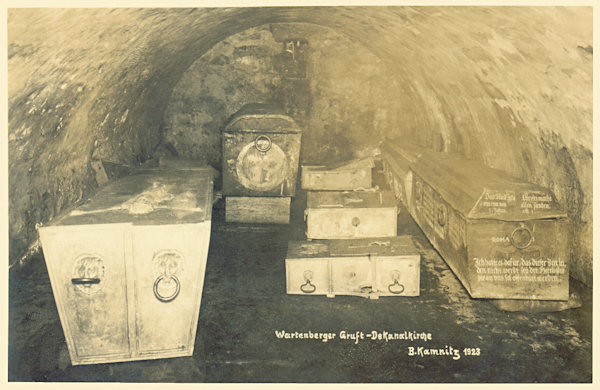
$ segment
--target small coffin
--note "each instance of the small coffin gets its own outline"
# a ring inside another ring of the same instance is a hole
[[[335,239],[369,237],[384,237],[397,236],[397,208],[393,194],[387,191],[375,191],[371,192],[361,191],[316,191],[307,193],[307,208],[305,212],[307,227],[307,238],[312,239]]]

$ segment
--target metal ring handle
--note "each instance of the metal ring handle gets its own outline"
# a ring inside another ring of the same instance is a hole
[[[313,278],[313,272],[310,270],[305,270],[303,274],[304,280],[305,278],[306,283],[302,284],[300,288],[302,292],[307,293],[312,293],[316,291],[316,286],[311,283],[311,279]]]
[[[180,291],[180,283],[178,279],[175,275],[160,275],[156,280],[153,287],[154,294],[157,299],[162,302],[169,302],[175,299],[178,295]],[[176,289],[174,293],[169,296],[165,297],[161,295],[158,291],[158,285],[166,278],[171,278],[176,284]]]
[[[399,294],[403,293],[405,289],[404,285],[398,283],[398,280],[394,280],[394,283],[388,285],[388,290],[393,294]],[[398,286],[402,289],[398,290],[393,286]]]
[[[405,289],[404,285],[400,284],[399,284],[398,280],[400,277],[400,271],[396,270],[391,271],[391,276],[394,282],[393,284],[388,285],[388,289],[390,293],[395,294],[401,294]],[[402,287],[399,291],[395,286]]]
[[[302,284],[300,288],[302,292],[310,294],[316,291],[316,286],[312,284],[310,280],[307,280],[306,283]]]
[[[531,231],[527,227],[523,226],[520,226],[513,230],[510,236],[510,241],[516,248],[520,249],[524,249],[531,245],[533,241],[533,235]]]
[[[74,278],[72,279],[71,280],[72,284],[79,285],[94,284],[98,284],[100,283],[100,279],[98,278]]]
[[[270,150],[272,146],[272,142],[270,138],[268,136],[264,135],[260,135],[255,139],[254,143],[254,147],[255,146],[257,150],[264,153]]]

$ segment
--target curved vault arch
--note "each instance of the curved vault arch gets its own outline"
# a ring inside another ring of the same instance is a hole
[[[160,139],[160,123],[174,85],[194,59],[228,36],[251,27],[271,23],[314,23],[347,35],[369,47],[402,81],[406,104],[401,114],[406,119],[388,133],[392,136],[403,135],[435,149],[457,151],[525,179],[550,187],[568,210],[572,223],[574,275],[588,281],[592,262],[592,49],[592,7],[268,7],[258,8],[146,9],[9,9],[8,17],[9,125],[9,155],[11,259],[19,255],[36,236],[35,223],[44,223],[95,190],[95,185],[89,161],[96,157],[124,163],[135,163],[149,158]]]

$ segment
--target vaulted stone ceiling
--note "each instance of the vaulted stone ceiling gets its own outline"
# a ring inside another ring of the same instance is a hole
[[[17,258],[36,237],[35,224],[46,222],[94,192],[97,187],[90,161],[100,159],[127,164],[141,163],[151,158],[162,139],[161,125],[174,88],[193,62],[225,38],[261,25],[283,23],[328,28],[358,43],[384,63],[397,90],[397,125],[389,127],[388,137],[410,139],[437,150],[456,151],[514,175],[551,188],[567,210],[572,222],[572,274],[591,284],[592,246],[592,11],[590,7],[275,7],[267,8],[133,9],[8,9],[9,164],[11,259]]]

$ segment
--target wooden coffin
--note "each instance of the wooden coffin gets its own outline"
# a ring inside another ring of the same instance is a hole
[[[225,211],[226,222],[253,223],[265,223],[288,224],[290,216],[290,197],[242,197],[228,196],[226,199]]]
[[[307,225],[307,238],[312,239],[335,239],[369,237],[382,237],[397,236],[397,208],[393,194],[386,191],[367,192],[363,191],[312,191],[307,193],[307,207],[305,214]]]
[[[372,169],[374,166],[374,162],[372,158],[365,158],[344,163],[338,166],[331,167],[319,166],[302,166],[301,185],[303,189],[310,190],[347,190],[366,189],[372,187]]]
[[[141,171],[108,184],[83,205],[49,225],[38,229],[55,299],[71,359],[73,365],[162,358],[192,355],[200,306],[211,227],[213,178],[209,170],[186,170],[155,169]]]
[[[223,195],[228,196],[276,196],[287,197],[294,196],[298,170],[301,135],[301,130],[292,118],[286,115],[278,107],[262,104],[247,104],[230,118],[223,131],[222,153],[223,159]]]
[[[299,241],[289,242],[286,260],[286,285],[288,294],[313,295],[324,295],[331,297],[338,295],[355,295],[376,298],[380,296],[418,296],[420,283],[420,257],[410,237],[406,236],[362,239]]]
[[[524,182],[501,171],[484,166],[481,162],[461,158],[455,155],[433,152],[406,144],[397,143],[392,147],[382,148],[382,157],[398,182],[406,180],[403,171],[393,167],[410,165],[411,180],[410,187],[405,186],[408,211],[471,295],[475,298],[554,300],[567,300],[569,296],[569,264],[567,215],[561,208],[550,190],[534,184]],[[409,155],[416,156],[413,161],[408,161],[394,150],[406,150]]]

